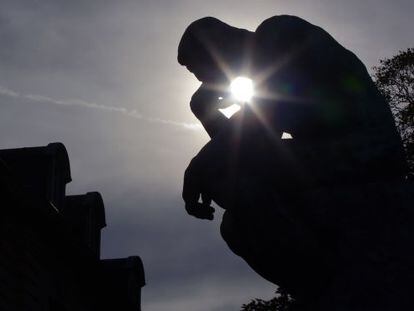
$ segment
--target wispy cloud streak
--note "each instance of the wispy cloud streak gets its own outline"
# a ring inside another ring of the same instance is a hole
[[[79,106],[88,108],[93,109],[97,109],[109,112],[122,114],[126,116],[154,123],[158,123],[168,125],[180,127],[191,130],[197,130],[201,129],[201,125],[196,123],[189,123],[170,120],[152,117],[145,116],[141,114],[136,110],[130,110],[126,108],[122,107],[111,106],[98,104],[93,102],[89,102],[77,99],[72,99],[62,100],[53,98],[46,96],[34,94],[28,94],[20,93],[0,85],[0,95],[14,98],[28,100],[32,102],[45,103],[62,106]]]

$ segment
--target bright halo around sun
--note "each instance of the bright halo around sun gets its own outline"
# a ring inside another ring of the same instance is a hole
[[[250,79],[246,77],[237,77],[231,82],[230,86],[230,90],[234,99],[239,102],[243,103],[250,102],[252,98],[254,95],[254,88],[253,81]]]

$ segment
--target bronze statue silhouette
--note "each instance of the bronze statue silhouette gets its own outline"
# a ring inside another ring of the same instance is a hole
[[[389,310],[386,304],[392,300],[390,295],[381,295],[382,291],[391,289],[397,284],[390,279],[397,279],[401,290],[392,297],[398,297],[403,306],[412,305],[400,297],[408,297],[408,285],[413,277],[403,277],[404,271],[412,271],[414,259],[414,247],[395,247],[404,243],[412,243],[414,236],[399,228],[398,222],[414,217],[408,207],[412,202],[412,185],[405,182],[406,166],[402,146],[388,105],[379,94],[362,62],[322,29],[297,17],[283,15],[267,19],[253,32],[232,27],[214,18],[208,17],[193,22],[186,30],[179,45],[178,60],[203,83],[192,97],[190,107],[205,128],[211,139],[192,160],[185,173],[183,193],[186,209],[189,214],[202,219],[213,219],[212,200],[225,210],[221,227],[221,234],[233,252],[242,257],[255,271],[268,280],[284,287],[301,303],[304,309],[325,310],[338,307],[339,301],[343,301],[344,311],[348,306],[355,310]],[[232,102],[218,99],[228,97],[227,88],[231,78],[239,75],[249,75],[255,82],[257,95],[251,104],[246,104],[228,120],[217,110]],[[390,276],[378,277],[388,269],[380,266],[385,252],[393,248],[394,263],[404,261],[405,266]],[[365,288],[365,301],[357,298],[361,288]],[[282,132],[289,132],[294,139],[282,139]],[[393,208],[396,203],[401,213],[395,216]]]

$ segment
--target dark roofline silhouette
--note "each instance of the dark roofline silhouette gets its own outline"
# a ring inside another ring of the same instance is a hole
[[[37,147],[0,150],[0,196],[1,200],[0,237],[0,272],[6,272],[7,277],[1,281],[0,294],[0,310],[21,309],[27,310],[39,308],[68,310],[140,310],[141,289],[145,284],[144,268],[141,259],[137,256],[115,259],[100,259],[101,230],[106,226],[105,211],[102,196],[97,192],[89,192],[83,195],[74,195],[66,196],[66,184],[71,181],[70,165],[67,150],[62,143],[53,143],[43,147]]]

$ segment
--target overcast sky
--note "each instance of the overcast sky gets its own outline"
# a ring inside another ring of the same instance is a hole
[[[176,62],[177,45],[186,26],[192,21],[205,16],[214,16],[234,26],[253,30],[266,18],[280,14],[297,15],[324,28],[343,45],[354,52],[370,69],[381,59],[414,45],[414,2],[410,0],[346,0],[288,0],[256,1],[139,0],[135,1],[41,0],[36,1],[0,0],[0,148],[46,145],[50,142],[61,141],[66,145],[70,157],[73,182],[67,187],[70,194],[100,191],[105,201],[108,227],[103,231],[103,258],[139,255],[143,259],[148,282],[143,292],[143,308],[147,311],[220,311],[239,310],[240,305],[255,297],[270,298],[276,286],[260,278],[239,258],[230,252],[219,234],[220,211],[213,222],[201,221],[186,215],[180,198],[183,172],[189,161],[208,140],[207,136],[199,127],[188,106],[189,99],[199,84],[195,78]]]

